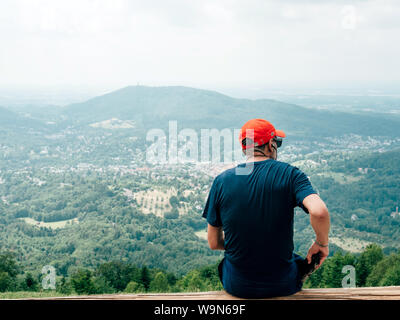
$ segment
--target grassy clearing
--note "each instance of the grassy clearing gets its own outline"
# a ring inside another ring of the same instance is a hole
[[[177,195],[177,191],[174,187],[169,189],[153,189],[134,193],[127,189],[124,189],[124,195],[130,199],[135,199],[142,212],[145,214],[155,214],[156,216],[163,217],[166,212],[170,212],[172,209],[170,202],[170,198]],[[186,214],[189,209],[189,203],[182,203],[178,209],[180,215]]]
[[[34,292],[27,291],[9,292],[0,292],[0,299],[18,299],[39,298],[54,297],[69,296],[60,293],[53,290],[48,290],[50,291]]]
[[[129,120],[120,120],[116,118],[114,118],[107,120],[91,124],[89,125],[94,128],[111,129],[127,129],[134,128],[134,122]]]
[[[313,160],[307,159],[303,160],[299,160],[292,163],[293,166],[301,167],[312,168],[316,168],[322,165],[320,164],[322,163],[317,162]]]
[[[172,210],[172,206],[170,204],[170,198],[177,195],[176,189],[172,188],[167,190],[157,189],[142,191],[140,191],[133,194],[134,197],[140,207],[141,211],[145,214],[149,214],[152,213],[159,217],[163,217],[165,212],[168,212]]]
[[[38,227],[44,227],[48,228],[55,229],[63,228],[74,223],[79,223],[78,219],[77,218],[66,220],[54,222],[45,222],[37,221],[31,218],[20,218],[23,220],[27,223]]]
[[[206,240],[208,239],[207,235],[207,231],[199,231],[195,232],[195,234],[198,238]]]
[[[318,173],[317,175],[334,179],[335,181],[336,182],[340,184],[346,184],[350,183],[357,182],[363,178],[362,176],[353,176],[341,173],[333,172],[321,172],[323,173]]]
[[[352,253],[358,253],[363,251],[366,247],[368,245],[372,242],[367,241],[348,237],[330,237],[330,242],[340,247],[344,250],[348,251]]]

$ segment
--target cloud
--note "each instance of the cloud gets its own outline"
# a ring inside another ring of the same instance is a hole
[[[181,84],[199,86],[266,86],[327,85],[364,83],[368,80],[382,83],[400,81],[398,73],[400,48],[397,38],[400,28],[400,3],[394,0],[334,1],[223,0],[217,1],[155,0],[151,1],[127,0],[1,0],[0,5],[0,39],[2,43],[0,54],[0,84],[91,84],[121,86],[140,82],[146,84]]]

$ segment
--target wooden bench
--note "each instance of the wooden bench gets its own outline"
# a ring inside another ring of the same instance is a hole
[[[305,289],[291,296],[271,298],[264,300],[400,300],[400,286],[393,286],[391,287],[378,287],[356,288]],[[241,300],[223,291],[212,291],[210,292],[180,293],[159,293],[137,294],[109,294],[99,295],[56,297],[44,298],[47,300]],[[37,299],[28,299],[31,300],[39,300]]]

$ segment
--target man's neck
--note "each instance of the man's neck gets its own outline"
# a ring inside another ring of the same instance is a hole
[[[270,156],[266,155],[253,155],[255,156],[251,156],[246,159],[246,162],[254,162],[263,161],[269,159],[274,159]]]

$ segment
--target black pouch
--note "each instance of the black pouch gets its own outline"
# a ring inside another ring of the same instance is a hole
[[[223,263],[225,259],[225,256],[221,261],[218,266],[218,272],[219,278],[222,284],[223,284],[222,279],[222,271]]]
[[[312,255],[312,260],[310,264],[309,265],[307,259],[301,260],[297,260],[295,261],[298,267],[299,277],[302,283],[303,282],[315,271],[315,267],[320,263],[320,255],[319,253]]]

